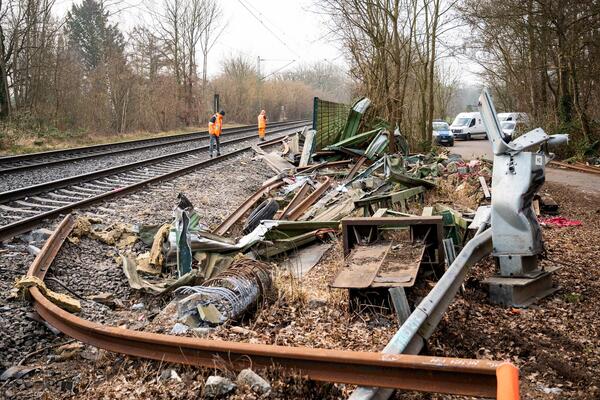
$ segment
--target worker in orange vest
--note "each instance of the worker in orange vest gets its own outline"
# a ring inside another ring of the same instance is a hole
[[[210,137],[209,148],[209,154],[212,159],[213,155],[213,147],[216,145],[217,156],[220,156],[220,142],[219,137],[222,131],[223,117],[226,113],[222,110],[213,115],[209,120],[208,129]]]
[[[265,110],[262,110],[258,116],[258,134],[261,141],[265,141],[265,130],[266,132],[267,119]]]

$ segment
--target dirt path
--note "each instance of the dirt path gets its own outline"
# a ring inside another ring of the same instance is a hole
[[[546,169],[546,178],[547,182],[556,183],[573,187],[587,194],[600,194],[600,175],[597,175],[551,167]],[[486,140],[474,140],[470,141],[456,141],[455,146],[451,148],[451,152],[459,154],[466,159],[481,157],[492,159],[493,155],[490,143]]]

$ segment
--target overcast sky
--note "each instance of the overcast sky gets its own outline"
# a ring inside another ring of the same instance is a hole
[[[323,61],[346,67],[347,65],[339,44],[329,37],[324,17],[314,12],[318,7],[318,0],[220,0],[223,11],[222,23],[226,24],[226,28],[209,57],[209,76],[219,73],[222,59],[234,55],[243,54],[255,63],[261,57],[261,72],[263,76],[284,68],[292,68],[300,63],[311,63]],[[113,20],[119,23],[122,30],[127,31],[137,24],[151,25],[152,22],[147,11],[148,7],[159,7],[163,0],[105,0],[111,10],[125,8],[114,16]],[[466,60],[443,60],[459,73],[463,83],[470,83],[477,80],[473,72],[477,70],[476,66]],[[69,0],[56,0],[56,15],[62,19],[74,1]]]

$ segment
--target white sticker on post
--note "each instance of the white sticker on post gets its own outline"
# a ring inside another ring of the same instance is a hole
[[[535,162],[536,166],[542,166],[543,164],[543,156],[541,155],[536,155],[535,158]]]

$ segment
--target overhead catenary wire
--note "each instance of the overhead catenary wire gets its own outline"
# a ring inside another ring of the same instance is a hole
[[[264,14],[247,0],[237,0],[250,14],[258,22],[277,40],[282,44],[291,52],[299,58],[297,59],[302,59],[304,57],[289,45],[289,43],[273,30],[270,26],[277,27],[274,23],[267,18]],[[289,63],[265,76],[260,78],[261,81],[283,70],[299,60],[291,60]],[[332,65],[336,65],[332,62],[343,56],[342,53],[331,60],[327,58],[321,60]],[[282,29],[278,28],[284,36],[289,36]],[[315,43],[315,41],[309,41],[308,44],[311,45]],[[270,24],[266,24],[263,19],[267,21]],[[294,40],[296,39],[290,38]]]
[[[287,42],[284,40],[276,33],[255,14],[245,2],[244,0],[238,0],[238,1],[252,16],[255,19],[270,33],[281,43],[289,50],[298,57],[301,58],[301,55],[289,46]]]

